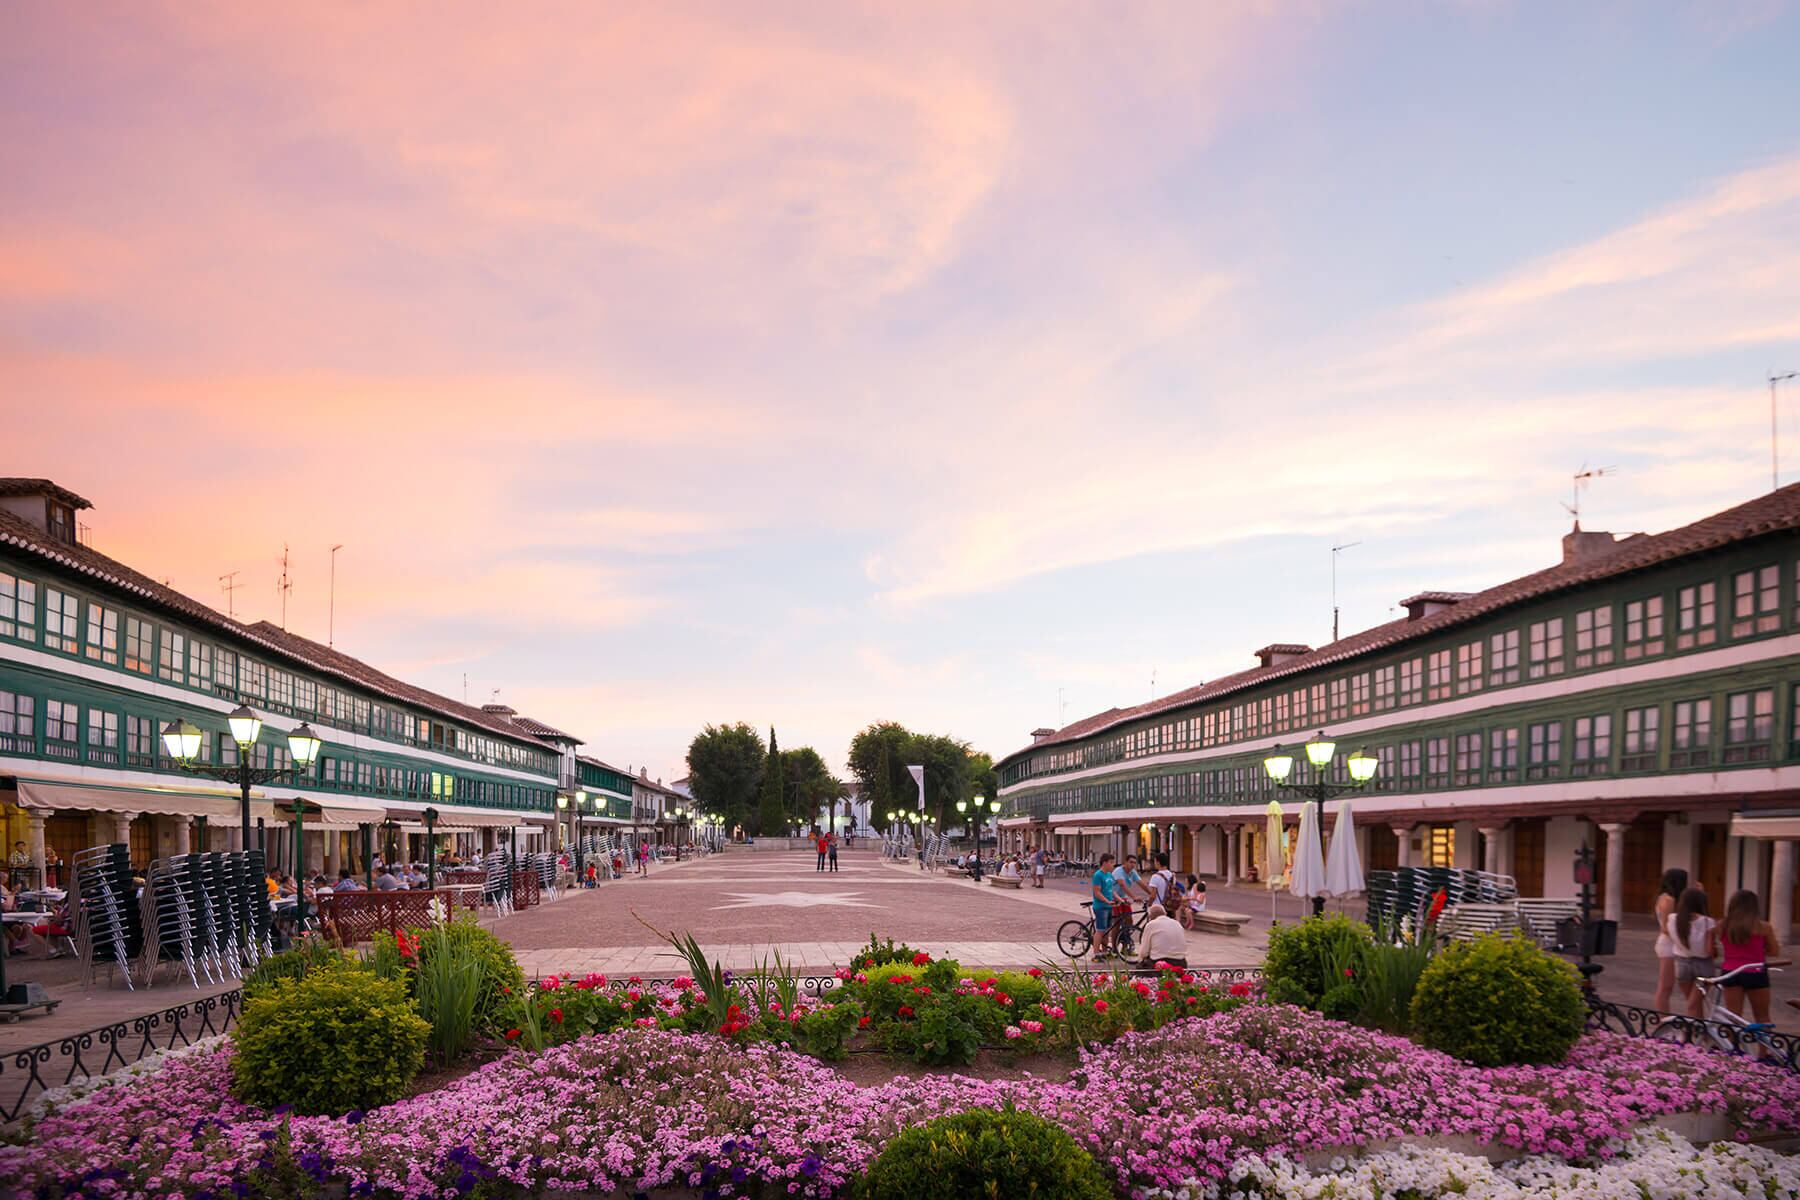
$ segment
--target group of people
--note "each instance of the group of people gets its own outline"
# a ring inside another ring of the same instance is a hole
[[[817,853],[817,861],[816,870],[822,872],[837,872],[839,843],[835,833],[822,832],[815,835],[815,845]]]
[[[1095,958],[1131,958],[1136,905],[1143,904],[1146,917],[1142,960],[1146,963],[1166,962],[1176,966],[1186,967],[1186,932],[1192,928],[1195,914],[1206,911],[1206,884],[1194,874],[1179,877],[1171,868],[1168,853],[1156,853],[1152,875],[1142,876],[1136,855],[1127,855],[1121,863],[1110,852],[1103,854],[1089,884],[1096,943]]]
[[[36,879],[32,858],[24,840],[15,841],[8,859],[6,886],[15,891],[28,889],[41,883]],[[58,887],[62,885],[62,862],[54,846],[46,845],[44,850],[45,862],[45,877],[40,886]]]
[[[371,884],[367,885],[348,868],[341,868],[335,881],[322,872],[304,880],[304,893],[309,902],[322,893],[343,893],[367,891],[394,891],[426,888],[430,880],[422,864],[390,864],[377,859],[373,865]],[[294,876],[271,869],[267,872],[266,885],[270,902],[292,899],[301,889]]]
[[[1754,1022],[1769,1023],[1771,1004],[1769,968],[1780,963],[1781,946],[1772,925],[1761,917],[1761,902],[1754,890],[1738,890],[1728,899],[1722,920],[1711,916],[1706,889],[1696,880],[1691,881],[1687,871],[1676,868],[1664,872],[1654,910],[1659,932],[1655,945],[1660,969],[1653,1007],[1667,1013],[1674,992],[1679,989],[1688,1016],[1705,1018],[1707,1000],[1702,981],[1723,977],[1723,1003],[1736,1016],[1743,1017],[1747,1000]],[[1800,1001],[1789,999],[1788,1004],[1800,1010]]]

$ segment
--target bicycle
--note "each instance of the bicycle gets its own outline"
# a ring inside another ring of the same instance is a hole
[[[1080,902],[1082,907],[1089,909],[1089,915],[1085,920],[1075,919],[1066,922],[1058,929],[1057,940],[1058,946],[1065,956],[1074,959],[1084,956],[1092,949],[1096,933],[1092,912],[1093,900]],[[1144,906],[1136,911],[1125,938],[1124,955],[1128,957],[1135,935],[1142,932],[1148,920],[1148,907]]]
[[[1725,1052],[1744,1051],[1746,1043],[1756,1046],[1755,1056],[1759,1057],[1765,1052],[1780,1055],[1767,1036],[1776,1027],[1771,1023],[1752,1021],[1730,1010],[1723,1002],[1724,991],[1730,980],[1741,972],[1755,969],[1760,964],[1746,964],[1723,973],[1694,980],[1704,996],[1704,1015],[1698,1019],[1683,1015],[1669,1015],[1649,1034],[1654,1039],[1703,1045]],[[1790,960],[1775,960],[1761,966],[1771,973],[1778,973]]]

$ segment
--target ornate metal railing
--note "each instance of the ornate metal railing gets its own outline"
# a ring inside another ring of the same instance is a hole
[[[14,1122],[35,1097],[54,1088],[67,1086],[80,1078],[99,1076],[133,1065],[150,1054],[190,1045],[203,1038],[227,1032],[237,1021],[242,1002],[240,989],[212,995],[0,1056],[0,1121]]]
[[[1726,1023],[1699,1019],[1631,1005],[1606,1001],[1589,993],[1587,1029],[1692,1044],[1717,1052],[1748,1056],[1791,1070],[1800,1070],[1800,1035],[1770,1029],[1752,1030]]]

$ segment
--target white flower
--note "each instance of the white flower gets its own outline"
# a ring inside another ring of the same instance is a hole
[[[17,1119],[23,1123],[32,1124],[55,1112],[79,1102],[109,1087],[153,1074],[170,1062],[189,1056],[213,1051],[229,1038],[227,1034],[217,1034],[180,1047],[154,1051],[128,1066],[103,1075],[81,1077],[64,1086],[47,1090]]]

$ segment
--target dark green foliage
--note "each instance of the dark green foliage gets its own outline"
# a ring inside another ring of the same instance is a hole
[[[866,972],[869,968],[897,962],[910,963],[919,951],[904,943],[896,944],[891,936],[880,943],[872,932],[868,945],[857,953],[850,962],[849,969],[853,972]]]
[[[946,1116],[901,1132],[879,1155],[861,1186],[860,1195],[867,1200],[1106,1200],[1115,1194],[1098,1164],[1069,1134],[1051,1122],[1029,1113],[1010,1109],[998,1111],[977,1110]]]
[[[1354,974],[1373,935],[1368,926],[1337,913],[1328,916],[1310,917],[1295,925],[1274,924],[1270,929],[1268,953],[1263,966],[1264,991],[1270,1000],[1304,1006],[1338,1019],[1353,1019],[1362,1008],[1363,998]]]
[[[758,811],[757,835],[761,837],[783,836],[786,832],[786,811],[783,798],[785,787],[782,756],[778,748],[775,730],[771,727],[768,758],[762,777]]]
[[[1583,1030],[1586,1012],[1575,968],[1521,937],[1488,934],[1466,944],[1454,945],[1439,953],[1421,973],[1411,1008],[1413,1031],[1427,1044],[1482,1067],[1560,1062]]]
[[[420,1068],[430,1026],[420,1018],[403,985],[354,967],[326,967],[298,979],[280,979],[246,1002],[234,1038],[234,1091],[243,1101],[270,1109],[286,1103],[302,1115],[340,1115],[353,1110],[377,1107],[398,1100]]]
[[[246,1001],[266,992],[278,981],[300,979],[317,970],[359,966],[359,961],[334,944],[315,936],[308,936],[297,941],[292,948],[261,960],[244,981],[243,992]]]
[[[766,750],[759,733],[748,725],[740,723],[724,726],[707,725],[692,741],[687,753],[690,786],[697,804],[705,812],[725,817],[727,826],[748,825],[753,802],[766,764]]]

